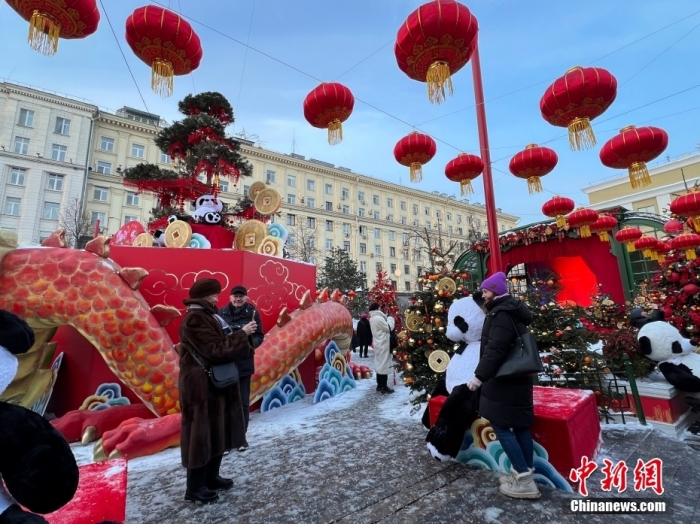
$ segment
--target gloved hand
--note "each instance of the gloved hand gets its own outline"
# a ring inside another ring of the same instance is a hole
[[[482,384],[482,383],[478,378],[474,377],[467,383],[468,388],[472,391],[476,391]]]
[[[462,333],[466,333],[467,332],[469,327],[466,321],[460,316],[456,316],[454,319],[454,324]]]

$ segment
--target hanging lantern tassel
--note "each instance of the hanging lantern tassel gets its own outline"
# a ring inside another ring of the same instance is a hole
[[[557,215],[556,218],[556,223],[559,228],[565,228],[567,225],[566,219],[564,215]]]
[[[629,167],[629,176],[632,187],[635,188],[643,187],[651,184],[651,179],[645,162],[633,162]]]
[[[628,252],[631,253],[636,251],[636,249],[633,242],[628,242],[627,244],[626,242]]]
[[[30,20],[30,25],[28,39],[31,48],[40,53],[46,56],[53,56],[57,52],[61,26],[46,14],[41,12],[37,9],[35,9]]]
[[[445,92],[446,87],[451,97],[453,93],[453,88],[451,80],[450,68],[448,63],[443,61],[435,61],[429,68],[426,75],[426,79],[429,99],[433,104],[439,104],[444,101],[446,97]]]
[[[654,259],[654,254],[651,250],[647,249],[643,250],[643,255],[645,258]]]
[[[693,249],[686,249],[685,253],[688,260],[694,260],[697,258],[695,248],[691,248]]]
[[[609,237],[606,231],[602,231],[598,233],[599,239],[603,242],[609,242]]]
[[[174,75],[173,66],[169,61],[161,59],[155,59],[152,65],[152,90],[163,98],[170,97],[173,93],[174,87],[174,83],[173,79]]]
[[[695,231],[696,232],[700,231],[700,216],[692,216],[691,219],[693,226],[693,228]]]
[[[468,180],[462,180],[460,183],[461,194],[462,196],[470,194],[474,194],[474,190],[472,184],[471,185],[471,180],[467,179]]]
[[[528,189],[530,194],[543,192],[543,190],[540,177],[533,176],[527,179]]]
[[[584,225],[579,228],[579,233],[582,239],[583,238],[589,238],[591,235],[590,228],[588,225]]]
[[[422,180],[422,164],[419,162],[413,162],[410,166],[410,180],[412,183],[421,182]]]
[[[596,139],[589,118],[575,118],[568,126],[570,147],[572,151],[590,149],[596,145]]]
[[[329,145],[336,145],[343,141],[343,137],[342,124],[339,119],[335,119],[328,123],[328,141]]]

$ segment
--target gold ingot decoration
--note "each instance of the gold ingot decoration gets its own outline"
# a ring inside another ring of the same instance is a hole
[[[267,235],[267,227],[261,222],[257,220],[249,220],[243,223],[236,233],[234,242],[234,246],[236,249],[257,252],[264,239]]]
[[[428,358],[428,362],[429,366],[433,371],[437,373],[441,373],[445,371],[449,365],[450,359],[448,353],[442,350],[437,350],[432,352]]]
[[[248,197],[254,202],[256,198],[260,191],[267,189],[267,185],[261,181],[257,181],[252,183],[248,191]]]
[[[132,245],[135,247],[152,247],[153,243],[153,239],[151,235],[147,233],[140,233],[134,240]]]
[[[410,331],[415,332],[419,332],[420,328],[424,326],[424,321],[423,316],[417,313],[413,312],[406,315],[406,328]]]
[[[165,243],[166,247],[185,247],[189,245],[192,237],[192,231],[191,227],[186,221],[176,220],[167,227],[165,231]]]
[[[267,188],[258,192],[257,196],[255,198],[254,203],[256,210],[260,215],[267,216],[272,215],[280,209],[281,205],[281,196],[275,189]]]
[[[445,277],[438,281],[437,285],[437,289],[448,292],[452,294],[456,291],[457,287],[455,281],[449,277]]]

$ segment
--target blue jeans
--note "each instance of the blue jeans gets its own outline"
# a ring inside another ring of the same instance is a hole
[[[534,449],[532,437],[529,427],[519,428],[509,428],[490,423],[504,451],[510,460],[513,468],[519,473],[526,473],[528,469],[533,467],[533,455]]]

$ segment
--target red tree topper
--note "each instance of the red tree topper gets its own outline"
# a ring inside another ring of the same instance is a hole
[[[173,77],[188,74],[198,68],[203,52],[199,37],[188,22],[172,11],[156,6],[151,5],[138,8],[126,19],[126,40],[135,55],[152,68],[152,89],[164,98],[173,94]]]
[[[534,193],[542,192],[542,188],[540,177],[544,176],[551,172],[556,166],[558,162],[558,156],[552,149],[534,144],[529,144],[525,150],[518,153],[511,159],[509,166],[510,172],[518,178],[527,179],[529,192]]]
[[[626,226],[615,234],[615,240],[619,242],[627,245],[628,252],[635,252],[634,242],[640,238],[644,233],[639,229]]]
[[[422,166],[428,162],[435,156],[437,149],[436,143],[430,136],[413,131],[397,143],[394,150],[395,159],[401,164],[410,168],[410,178],[411,182],[420,182],[422,179]]]
[[[556,219],[557,226],[561,228],[567,226],[565,215],[566,215],[575,209],[575,203],[571,198],[556,196],[544,203],[542,207],[542,212],[545,216]]]
[[[601,68],[586,68],[577,66],[573,68],[547,88],[540,101],[540,110],[543,118],[553,125],[563,127],[568,127],[571,150],[589,149],[596,144],[596,139],[591,126],[590,121],[605,112],[615,99],[617,92],[617,82],[614,76],[606,70]]]
[[[567,220],[570,226],[579,229],[580,236],[583,238],[587,238],[591,236],[590,226],[594,224],[598,220],[599,216],[597,212],[588,208],[580,208],[568,215]]]
[[[617,219],[609,215],[600,215],[598,219],[595,223],[590,226],[590,231],[593,233],[597,233],[601,241],[609,241],[609,234],[618,224]]]
[[[662,129],[651,126],[636,128],[636,126],[629,126],[621,129],[620,133],[605,143],[600,152],[601,162],[607,167],[619,169],[628,169],[630,181],[633,188],[643,187],[652,183],[650,177],[646,163],[660,156],[668,146],[668,134]]]
[[[92,34],[97,30],[100,18],[100,14],[95,0],[7,0],[8,5],[30,24],[28,39],[30,46],[36,51],[48,56],[54,55],[57,51],[59,38],[70,39],[79,39],[84,38]]]
[[[470,194],[474,193],[471,181],[477,178],[483,172],[484,166],[482,159],[478,156],[464,153],[460,153],[458,157],[450,161],[445,168],[445,175],[451,181],[460,183],[461,195]]]
[[[423,5],[410,14],[398,31],[394,50],[398,66],[409,78],[427,83],[428,95],[431,102],[440,104],[445,98],[445,88],[452,94],[451,76],[467,64],[477,44],[478,30],[478,22],[467,7],[453,0],[434,0]]]
[[[346,121],[352,113],[354,105],[354,97],[348,88],[338,83],[322,83],[308,94],[303,103],[304,116],[311,125],[317,128],[328,129],[328,141],[330,145],[336,145],[343,140],[342,122]]]

